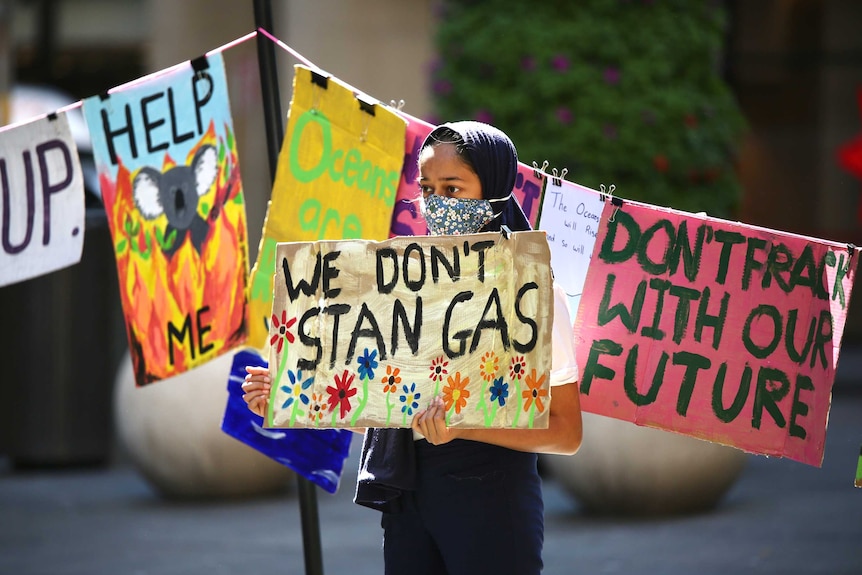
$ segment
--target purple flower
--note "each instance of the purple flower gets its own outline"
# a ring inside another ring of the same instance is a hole
[[[561,54],[557,54],[552,58],[551,62],[552,68],[559,72],[566,72],[569,68],[570,63],[568,59],[565,55]]]
[[[441,70],[444,65],[444,60],[441,58],[436,58],[427,63],[429,73],[434,74]]]
[[[573,115],[570,109],[566,107],[559,107],[556,111],[556,117],[559,122],[566,125],[570,124],[573,120]]]
[[[474,117],[475,120],[481,122],[488,124],[493,124],[493,115],[488,110],[484,109],[479,109],[476,113]]]
[[[450,81],[443,79],[438,79],[433,82],[433,91],[437,94],[444,95],[448,95],[452,90],[452,85]]]
[[[526,56],[521,59],[521,66],[522,70],[529,72],[535,71],[536,67],[537,67],[535,58],[532,56]]]
[[[618,134],[616,126],[609,124],[605,124],[603,129],[604,135],[606,139],[612,140],[616,139]]]
[[[613,67],[609,67],[604,70],[603,75],[605,83],[609,85],[615,85],[619,83],[620,79],[620,72],[618,68]]]

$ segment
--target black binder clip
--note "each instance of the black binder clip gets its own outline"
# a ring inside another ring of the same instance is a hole
[[[189,61],[194,72],[194,77],[199,78],[203,76],[209,67],[208,59],[206,55],[202,55]]]
[[[503,224],[500,229],[501,234],[506,240],[511,239],[511,236],[513,232],[511,230],[507,225]]]
[[[326,90],[328,86],[328,77],[321,73],[314,70],[310,70],[311,76],[311,82],[316,85]]]
[[[623,200],[621,198],[613,196],[613,193],[616,185],[612,184],[606,189],[605,184],[600,184],[600,195],[603,201],[610,201],[615,208],[608,220],[610,222],[614,222],[616,213],[623,204]]]
[[[355,94],[355,97],[359,104],[359,108],[364,112],[372,116],[375,116],[375,103],[362,94]]]

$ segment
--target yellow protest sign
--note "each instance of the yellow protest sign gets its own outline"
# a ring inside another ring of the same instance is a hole
[[[388,234],[403,162],[406,124],[398,115],[364,95],[355,93],[337,80],[303,66],[296,66],[289,117],[257,260],[251,275],[249,344],[262,349],[266,344],[271,303],[276,242],[333,239],[386,239]]]
[[[399,237],[384,242],[338,241],[278,243],[272,314],[270,361],[274,377],[266,423],[271,427],[409,427],[413,415],[439,394],[444,400],[448,425],[469,428],[547,428],[550,405],[549,379],[553,306],[550,254],[544,231],[504,234],[488,233],[458,236]]]

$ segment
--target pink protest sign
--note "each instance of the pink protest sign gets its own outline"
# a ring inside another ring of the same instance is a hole
[[[417,201],[419,194],[417,182],[418,172],[418,157],[421,146],[428,134],[434,129],[433,125],[403,112],[396,111],[407,123],[405,143],[405,156],[393,211],[389,237],[421,235],[427,235],[427,225],[419,210]],[[539,210],[543,181],[532,168],[523,163],[519,163],[515,186],[513,191],[530,223],[535,227]]]
[[[581,402],[583,410],[685,434],[760,454],[780,456],[817,466],[821,464],[832,389],[858,256],[854,247],[632,202],[619,207],[605,204],[575,326],[578,364],[581,368]]]

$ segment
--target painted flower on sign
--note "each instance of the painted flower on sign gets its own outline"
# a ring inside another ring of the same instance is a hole
[[[444,360],[444,356],[440,356],[432,361],[430,368],[430,373],[429,378],[433,381],[441,382],[448,374],[447,366],[449,362]]]
[[[499,358],[493,351],[489,351],[482,355],[480,363],[480,372],[483,379],[488,382],[492,380],[498,372],[499,366]]]
[[[508,389],[510,384],[502,382],[504,378],[500,377],[495,379],[493,383],[489,388],[490,394],[490,400],[492,403],[497,402],[501,407],[505,406],[506,400],[509,393]]]
[[[352,407],[350,402],[350,398],[357,394],[357,389],[352,385],[356,375],[346,370],[340,375],[335,375],[335,386],[327,386],[326,390],[328,394],[328,403],[330,412],[334,411],[337,406],[340,411],[339,418],[343,419],[346,413],[350,411]]]
[[[513,356],[510,363],[509,370],[510,379],[518,381],[522,379],[526,369],[526,364],[524,356]]]
[[[359,367],[358,372],[360,379],[372,380],[374,377],[374,369],[378,368],[378,363],[376,360],[377,354],[377,350],[370,351],[366,348],[363,353],[363,355],[358,358]]]
[[[402,386],[403,393],[399,397],[399,401],[403,404],[401,409],[402,413],[406,413],[408,415],[413,415],[413,412],[418,409],[419,405],[418,401],[422,395],[418,392],[416,392],[416,387],[415,383],[411,383],[409,389],[406,384]]]
[[[443,387],[443,398],[446,411],[448,411],[454,406],[455,413],[460,413],[461,409],[466,406],[467,400],[470,396],[470,392],[465,388],[469,382],[469,377],[461,378],[460,372],[456,372],[453,376],[448,376],[448,385]]]
[[[402,379],[399,374],[401,369],[397,368],[394,368],[390,365],[386,365],[386,374],[381,378],[381,382],[384,384],[384,393],[394,393],[397,389],[398,384],[400,384]]]
[[[308,417],[310,421],[316,423],[322,420],[326,409],[326,403],[322,394],[312,393],[311,396],[311,402],[308,411]]]
[[[296,317],[287,320],[287,314],[286,310],[282,310],[280,322],[277,315],[273,314],[271,318],[273,327],[278,331],[270,337],[270,346],[277,346],[276,352],[281,354],[284,342],[286,339],[288,343],[293,343],[296,337],[289,330],[297,321]]]
[[[280,386],[280,389],[289,395],[281,407],[284,409],[290,407],[295,401],[299,401],[307,406],[309,402],[308,396],[302,392],[309,388],[313,383],[314,379],[313,375],[304,380],[302,379],[303,375],[301,370],[293,371],[288,369],[287,373],[290,383],[285,385]]]
[[[540,413],[544,411],[544,407],[543,398],[548,397],[548,390],[541,387],[545,380],[545,373],[538,378],[535,367],[526,377],[525,381],[527,389],[522,391],[522,397],[525,401],[524,406],[524,411],[528,411],[531,405],[535,403],[536,407]]]

